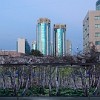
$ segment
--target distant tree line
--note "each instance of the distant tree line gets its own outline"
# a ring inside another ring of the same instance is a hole
[[[37,56],[43,57],[42,56],[44,55],[38,50],[36,50],[32,49],[30,53],[30,55]]]

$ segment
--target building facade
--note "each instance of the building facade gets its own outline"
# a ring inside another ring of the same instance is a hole
[[[65,56],[66,54],[66,25],[58,24],[54,24],[53,33],[53,55],[56,56]]]
[[[17,52],[27,54],[31,53],[30,52],[30,48],[29,44],[27,40],[23,38],[18,38],[17,45]]]
[[[66,40],[66,53],[67,55],[71,55],[72,53],[72,44],[70,40]]]
[[[96,10],[100,10],[100,0],[98,0],[96,3]]]
[[[36,37],[37,35],[36,42],[37,44],[36,49],[40,51],[43,55],[50,55],[50,20],[47,18],[40,18],[38,21],[37,28],[37,32]]]
[[[32,49],[36,50],[36,41],[33,41],[32,44]]]
[[[98,52],[100,52],[100,11],[98,10],[94,11],[89,11],[83,21],[83,48],[84,52],[88,51],[89,45],[90,44],[95,45]]]

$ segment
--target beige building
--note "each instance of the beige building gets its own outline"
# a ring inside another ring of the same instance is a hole
[[[18,38],[18,46],[17,44],[18,48],[17,48],[19,53],[25,53],[25,39],[21,38]]]
[[[96,46],[96,47],[99,53],[100,51],[100,10],[95,10],[97,11],[89,11],[83,21],[83,48],[84,52],[88,51],[89,45],[90,44],[94,45],[93,44]]]

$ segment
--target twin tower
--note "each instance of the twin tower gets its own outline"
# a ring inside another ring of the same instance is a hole
[[[40,51],[43,55],[49,55],[58,56],[62,56],[66,55],[66,25],[60,24],[54,24],[53,29],[53,33],[52,31],[53,35],[53,39],[51,43],[51,29],[50,20],[47,18],[40,18],[38,21],[37,27],[36,42],[36,49]]]

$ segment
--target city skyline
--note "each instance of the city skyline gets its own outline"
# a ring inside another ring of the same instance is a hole
[[[43,0],[39,1],[39,0],[33,2],[32,0],[21,0],[23,1],[17,0],[13,1],[13,0],[6,1],[6,3],[5,0],[4,1],[0,1],[0,23],[1,21],[0,28],[1,26],[0,35],[0,49],[11,50],[16,50],[16,42],[17,38],[21,37],[26,38],[32,45],[32,41],[35,40],[36,40],[36,25],[37,19],[39,19],[41,17],[46,17],[50,19],[51,21],[51,34],[53,34],[53,24],[66,24],[68,28],[67,27],[66,34],[66,38],[72,41],[73,49],[74,50],[73,52],[77,50],[76,46],[77,48],[78,46],[81,51],[83,44],[82,40],[83,36],[82,23],[85,16],[89,9],[90,10],[95,10],[95,5],[97,0],[92,0],[86,1],[88,0],[80,1],[82,0],[71,1],[59,0],[59,3],[57,0],[49,1]],[[85,4],[85,8],[84,6]]]

